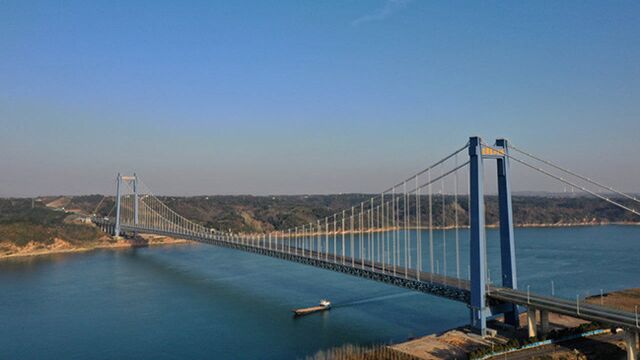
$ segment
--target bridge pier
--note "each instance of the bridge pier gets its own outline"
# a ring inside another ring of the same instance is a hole
[[[540,335],[546,335],[549,331],[549,311],[547,310],[540,310]]]
[[[537,335],[537,328],[536,313],[536,309],[532,307],[531,307],[527,309],[527,319],[528,337],[536,337]]]
[[[627,352],[627,360],[638,360],[638,337],[639,335],[637,331],[630,329],[625,329],[625,335],[624,335]]]

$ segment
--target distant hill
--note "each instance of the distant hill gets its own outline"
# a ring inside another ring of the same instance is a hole
[[[113,241],[96,227],[83,222],[86,216],[95,213],[99,216],[114,216],[114,198],[99,195],[46,197],[35,199],[0,199],[0,256],[21,251],[41,250],[94,248]],[[203,225],[225,231],[244,232],[256,232],[285,229],[310,223],[370,199],[370,194],[342,194],[334,195],[256,196],[219,196],[159,197],[162,201],[182,215]],[[582,197],[513,196],[514,219],[517,226],[557,226],[606,223],[639,223],[640,218],[598,199]],[[456,205],[452,196],[445,196],[445,208],[442,212],[442,196],[433,196],[433,226],[454,225],[456,209],[460,226],[468,226],[468,199],[460,196]],[[486,196],[486,225],[496,225],[498,221],[497,196]],[[426,197],[422,202],[422,218],[427,219]]]
[[[79,222],[76,216],[60,210],[55,210],[47,207],[43,201],[33,201],[29,199],[0,199],[0,243],[11,244],[18,246],[24,246],[31,242],[47,245],[51,245],[58,239],[73,245],[90,242],[106,235],[97,228]]]
[[[373,195],[367,194],[341,194],[331,195],[250,196],[252,195],[223,196],[159,197],[162,201],[182,215],[203,225],[226,231],[267,231],[277,229],[281,230],[310,223],[339,211],[347,209],[369,199]],[[583,196],[529,196],[515,195],[513,199],[514,220],[517,225],[562,225],[617,222],[626,223],[640,223],[640,217],[616,207],[600,199]],[[468,225],[468,198],[460,196],[456,207],[453,196],[445,196],[445,209],[443,217],[441,196],[433,196],[433,220],[435,226],[447,225],[451,226],[455,220],[455,211],[457,207],[459,224],[463,226]],[[114,197],[106,197],[98,208],[98,203],[104,198],[100,195],[72,196],[66,206],[90,214],[96,209],[99,216],[113,215]],[[498,205],[496,196],[486,196],[486,221],[489,226],[498,224]],[[423,219],[427,218],[426,198],[424,197],[422,209]],[[634,204],[625,200],[618,200],[633,208]]]

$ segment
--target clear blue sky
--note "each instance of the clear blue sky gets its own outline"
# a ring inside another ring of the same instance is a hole
[[[425,166],[464,143],[471,134],[492,140],[499,136],[626,191],[640,191],[640,2],[636,1],[414,1],[354,0],[332,1],[4,1],[0,3],[0,196],[27,196],[43,194],[112,193],[116,172],[137,172],[156,193],[187,194],[375,192]],[[523,176],[515,189],[557,189]]]

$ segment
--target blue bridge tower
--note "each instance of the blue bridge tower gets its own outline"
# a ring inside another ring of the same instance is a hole
[[[470,231],[471,241],[470,246],[471,292],[470,307],[472,327],[482,335],[486,335],[486,318],[503,312],[507,324],[518,327],[518,310],[515,304],[504,304],[498,307],[488,307],[486,295],[488,289],[487,278],[487,250],[485,228],[485,211],[483,181],[484,167],[484,159],[496,159],[497,163],[498,197],[499,204],[500,224],[501,276],[502,286],[517,289],[515,247],[513,231],[513,218],[510,183],[509,179],[508,144],[506,139],[498,139],[494,147],[484,146],[480,137],[471,137],[469,141],[470,171]]]

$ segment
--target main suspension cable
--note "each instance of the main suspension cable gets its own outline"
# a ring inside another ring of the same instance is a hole
[[[505,156],[519,163],[544,174],[557,180],[561,182],[579,189],[601,199],[614,205],[620,208],[628,211],[636,215],[640,216],[640,212],[637,211],[602,195],[568,180],[560,176],[553,174],[548,171],[534,165],[532,165],[523,160],[519,159],[508,153],[504,153],[504,157]],[[496,149],[488,145],[484,144],[484,146],[492,149],[495,151],[501,151],[503,150]]]
[[[613,188],[595,181],[587,177],[570,170],[562,167],[549,161],[536,156],[522,149],[516,147],[508,143],[508,147],[524,155],[541,162],[554,168],[569,174],[604,189],[608,190],[626,198],[634,201],[640,203],[640,199],[622,192]]]

